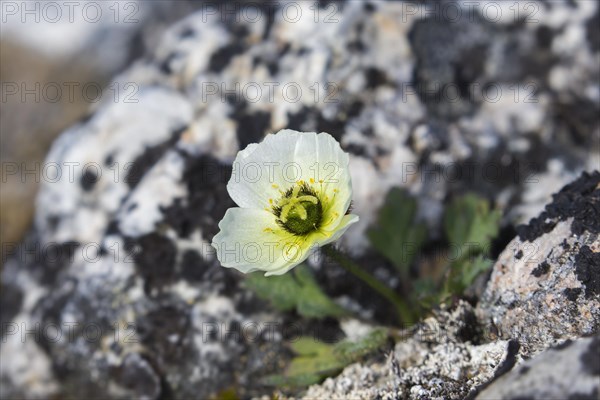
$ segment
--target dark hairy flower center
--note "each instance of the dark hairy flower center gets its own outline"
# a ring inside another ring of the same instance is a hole
[[[298,236],[307,234],[318,229],[322,221],[323,213],[321,202],[315,191],[305,183],[301,182],[284,192],[282,197],[273,208],[273,212],[278,218],[278,223],[282,228],[291,233]]]

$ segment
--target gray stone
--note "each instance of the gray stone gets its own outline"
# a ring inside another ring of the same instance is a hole
[[[597,399],[600,394],[600,336],[565,342],[559,347],[546,350],[533,358],[524,362],[510,372],[496,380],[476,397],[480,400],[505,400],[521,398],[536,400],[542,400],[551,398],[562,399]]]
[[[554,195],[554,201],[546,206],[546,210],[527,225],[518,228],[519,236],[510,243],[497,260],[486,290],[478,307],[479,316],[503,339],[517,338],[523,346],[523,354],[534,353],[556,343],[598,332],[600,327],[600,213],[597,208],[600,203],[600,172],[583,176]]]

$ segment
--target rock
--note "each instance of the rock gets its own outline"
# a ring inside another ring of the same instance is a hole
[[[3,133],[0,154],[2,158],[2,179],[3,189],[0,193],[0,236],[3,265],[14,246],[22,240],[33,219],[35,197],[41,180],[47,179],[43,161],[53,140],[63,131],[78,121],[84,119],[88,110],[104,95],[120,101],[134,98],[135,82],[110,82],[115,74],[156,44],[160,35],[169,24],[199,7],[192,2],[180,2],[167,6],[161,3],[133,1],[126,3],[107,3],[86,1],[77,3],[5,3],[3,7],[3,26],[0,49],[2,84],[2,115],[0,129]]]
[[[351,155],[355,211],[362,221],[340,241],[373,272],[398,288],[394,269],[371,253],[364,234],[391,186],[405,187],[420,200],[419,218],[426,221],[435,240],[445,199],[470,190],[483,194],[505,211],[507,228],[529,215],[537,215],[551,193],[585,169],[597,168],[598,155],[593,148],[599,123],[595,120],[597,71],[589,67],[594,54],[583,35],[567,34],[592,19],[596,10],[579,3],[577,13],[566,12],[568,5],[552,2],[548,7],[557,25],[544,33],[524,23],[495,23],[480,17],[472,27],[466,18],[451,23],[426,13],[424,5],[412,14],[399,2],[361,4],[356,2],[322,4],[318,23],[310,3],[296,2],[303,15],[292,23],[270,4],[258,8],[264,18],[249,22],[245,8],[224,15],[206,10],[192,14],[170,28],[157,46],[114,79],[118,82],[135,82],[137,90],[131,102],[103,98],[83,120],[67,129],[53,145],[45,164],[60,166],[61,176],[43,180],[37,199],[35,225],[2,270],[2,339],[0,357],[11,362],[0,371],[1,398],[201,398],[234,392],[244,398],[273,392],[260,384],[260,378],[283,369],[290,357],[284,327],[316,328],[324,336],[339,337],[339,320],[312,321],[276,313],[245,288],[241,274],[220,267],[209,244],[226,209],[233,205],[226,191],[233,158],[240,148],[282,128],[330,132]],[[311,394],[333,397],[384,395],[417,398],[463,398],[481,384],[519,362],[518,343],[509,336],[491,340],[467,303],[441,312],[426,323],[441,326],[433,335],[427,325],[400,343],[387,363],[372,360],[349,367],[343,374],[309,390]],[[335,268],[327,268],[316,261],[311,264],[325,292],[375,324],[387,324],[391,313],[371,291]],[[585,297],[595,283],[593,241],[588,223],[581,223],[581,234],[566,240],[573,249],[569,256],[584,259],[566,297],[572,298],[563,329],[580,306],[596,319],[595,296]],[[416,83],[434,84],[436,72],[443,71],[445,84],[505,83],[502,101],[493,102],[462,95],[459,103],[426,104],[429,99],[414,88]],[[587,90],[549,89],[548,68],[578,68],[577,85]],[[462,41],[439,57],[426,47],[441,49],[433,40],[457,31]],[[535,77],[537,102],[515,103],[512,83],[526,96],[530,78]],[[557,267],[554,255],[530,279],[553,279]],[[528,69],[529,62],[514,61],[527,54],[548,67]],[[579,320],[569,334],[582,335],[587,322]],[[534,335],[522,336],[527,352],[536,344]],[[569,220],[559,221],[554,229],[572,230]],[[464,58],[477,54],[477,63],[469,70]],[[503,316],[502,308],[494,312],[488,302],[484,314]],[[323,20],[333,8],[338,24]],[[574,46],[548,46],[548,42],[574,42]],[[511,323],[498,320],[506,333]],[[443,64],[456,61],[459,71]],[[505,295],[490,290],[488,297]],[[563,109],[563,119],[552,118]],[[564,218],[578,218],[568,211]]]
[[[310,386],[304,399],[324,398],[337,399],[370,399],[374,398],[387,399],[405,398],[418,399],[463,399],[474,389],[505,369],[510,369],[518,359],[518,342],[500,340],[489,343],[477,343],[482,339],[473,309],[468,303],[462,302],[452,311],[445,310],[424,321],[413,335],[408,335],[397,344],[393,352],[388,355],[386,361],[367,364],[354,364],[348,367],[338,377],[326,379],[321,385]]]
[[[600,331],[600,172],[586,173],[553,196],[553,200],[538,217],[531,220],[529,224],[518,227],[518,236],[507,247],[496,262],[486,290],[477,308],[481,318],[489,322],[503,339],[517,338],[523,346],[523,354],[534,353],[556,343],[594,333]]]
[[[539,400],[551,398],[572,399],[597,399],[600,393],[600,335],[573,341],[568,341],[557,347],[544,351],[533,358],[524,362],[510,372],[495,381],[478,395],[476,399],[485,400],[504,400],[520,398]]]

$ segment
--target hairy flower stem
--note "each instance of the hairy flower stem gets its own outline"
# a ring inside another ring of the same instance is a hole
[[[413,314],[407,304],[399,295],[386,285],[351,260],[331,245],[323,247],[324,253],[349,272],[358,278],[385,298],[394,305],[400,323],[405,324],[410,324],[414,323]]]

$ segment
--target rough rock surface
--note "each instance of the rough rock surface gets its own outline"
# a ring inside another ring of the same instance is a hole
[[[335,24],[325,20],[332,7],[323,3],[318,24],[308,2],[294,2],[304,8],[300,21],[287,22],[278,11],[253,22],[216,13],[195,13],[174,26],[153,51],[115,79],[120,82],[136,81],[139,86],[135,103],[115,102],[108,98],[98,103],[86,119],[69,129],[55,142],[46,162],[61,165],[62,176],[45,180],[38,195],[35,227],[2,272],[2,329],[0,386],[1,398],[131,398],[203,398],[230,388],[245,397],[270,391],[258,385],[258,377],[280,369],[287,358],[282,335],[263,328],[258,334],[226,335],[257,323],[285,323],[290,316],[273,315],[243,287],[240,275],[219,267],[209,244],[226,209],[232,205],[225,188],[236,151],[271,131],[286,128],[331,132],[351,154],[355,210],[362,220],[342,241],[354,252],[370,259],[364,234],[390,186],[406,186],[420,200],[420,215],[436,234],[445,199],[466,190],[478,191],[504,210],[506,226],[536,216],[551,194],[583,170],[597,168],[598,108],[597,36],[591,23],[599,14],[595,2],[553,2],[539,9],[541,24],[477,18],[450,22],[423,12],[408,13],[401,3],[335,3]],[[451,330],[432,342],[413,338],[398,345],[394,360],[369,374],[370,367],[354,366],[370,388],[372,379],[414,398],[461,398],[505,363],[515,363],[514,341],[475,342],[476,335],[461,336]],[[368,318],[385,322],[388,312],[369,291],[336,269],[314,266],[328,294]],[[462,89],[459,102],[429,95],[437,75]],[[486,87],[496,82],[505,90],[502,98],[493,102],[465,95],[473,84]],[[334,393],[353,393],[345,387],[361,383],[360,376],[347,373],[324,384]],[[372,262],[367,266],[396,284],[385,263]],[[20,335],[36,327],[59,326],[60,341],[52,331]],[[339,335],[337,321],[329,321],[317,330]],[[533,95],[531,82],[538,102],[514,102],[515,87],[522,98]],[[312,321],[293,321],[308,329]],[[594,269],[587,268],[588,279],[594,279]],[[279,84],[270,93],[268,82]],[[295,99],[293,86],[302,92]],[[513,238],[509,228],[505,242]]]
[[[361,364],[354,364],[348,367],[337,377],[328,379],[320,385],[309,387],[304,399],[395,399],[400,398],[423,399],[463,399],[478,386],[492,378],[497,371],[512,367],[518,358],[518,343],[501,340],[489,343],[476,344],[482,339],[472,307],[467,303],[461,302],[453,311],[442,311],[433,317],[426,319],[414,334],[399,342],[383,363]]]
[[[487,320],[501,338],[517,338],[523,346],[524,354],[538,351],[554,343],[595,333],[600,330],[600,171],[590,174],[585,174],[562,189],[540,215],[528,224],[517,228],[518,236],[509,244],[496,263],[486,290],[478,307],[483,320]]]
[[[579,339],[575,341],[568,341],[557,347],[548,350],[531,359],[524,362],[513,370],[492,383],[489,387],[480,393],[477,399],[482,400],[505,400],[523,398],[535,400],[542,400],[551,398],[562,399],[597,399],[600,395],[600,335],[589,338]]]

